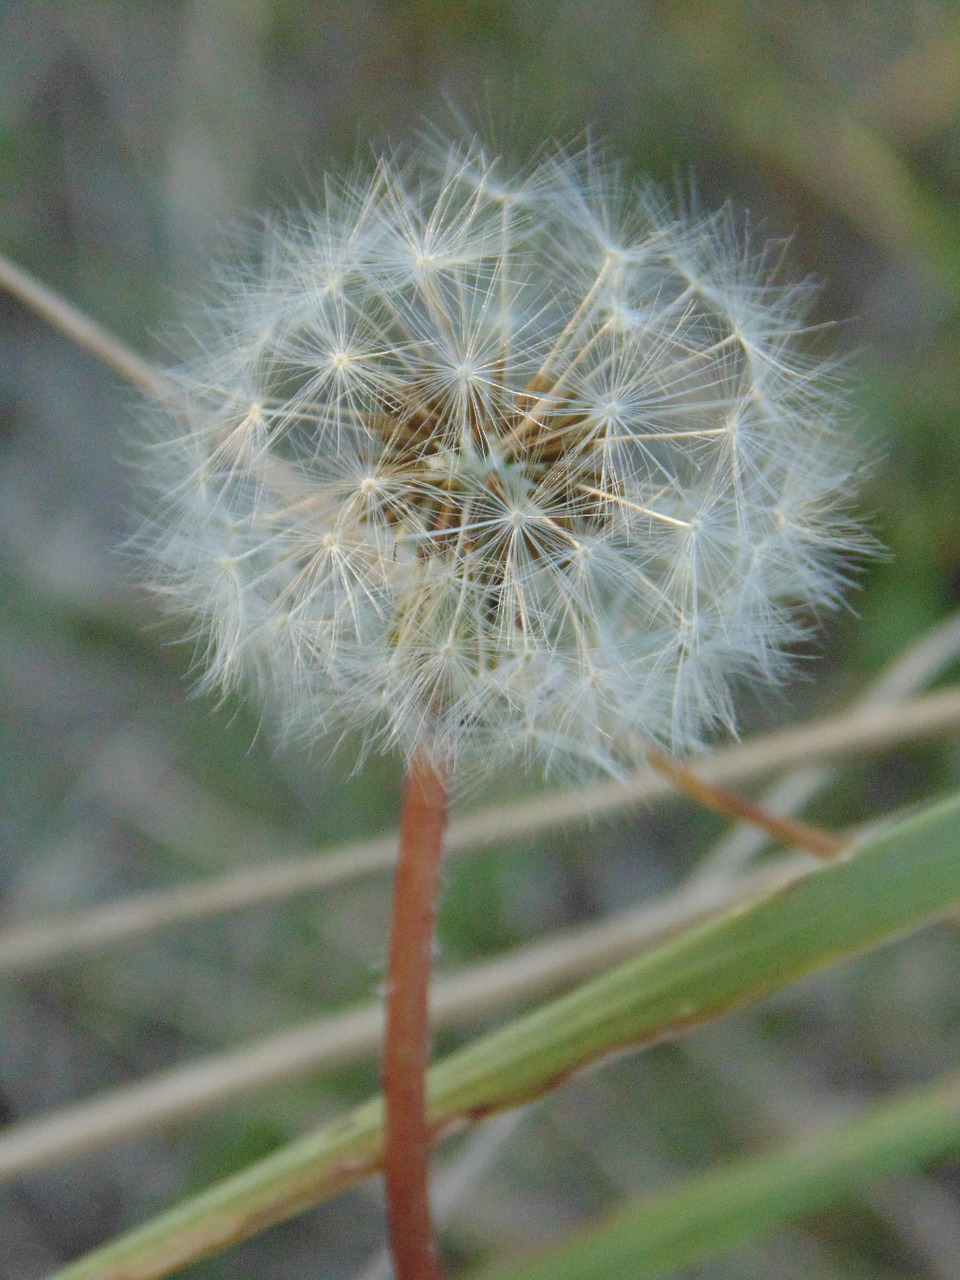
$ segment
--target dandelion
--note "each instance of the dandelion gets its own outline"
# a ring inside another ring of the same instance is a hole
[[[853,469],[840,434],[835,369],[811,357],[802,341],[810,289],[782,282],[776,249],[749,250],[729,216],[679,212],[648,186],[632,187],[595,152],[552,151],[527,168],[512,168],[479,145],[431,142],[415,158],[385,157],[370,176],[327,181],[321,211],[268,230],[260,268],[225,280],[197,334],[197,354],[172,376],[178,392],[160,411],[150,474],[159,498],[145,539],[159,589],[201,642],[205,684],[252,687],[285,733],[313,737],[359,731],[365,746],[403,751],[409,768],[394,911],[387,1014],[385,1164],[398,1276],[435,1275],[423,1184],[428,1133],[421,1089],[426,1057],[426,973],[448,778],[484,774],[518,760],[617,772],[652,748],[684,753],[733,720],[732,690],[740,679],[775,680],[819,610],[836,604],[858,533],[846,513]]]
[[[717,725],[733,725],[731,686],[742,677],[776,678],[817,608],[835,603],[852,530],[843,513],[852,471],[837,433],[834,377],[797,345],[809,290],[771,280],[769,253],[752,257],[737,245],[729,217],[679,216],[648,188],[631,191],[593,155],[552,154],[528,170],[514,173],[473,144],[411,162],[384,160],[370,179],[328,183],[323,212],[271,232],[261,271],[233,280],[208,319],[199,357],[177,376],[182,402],[164,417],[151,471],[160,497],[149,546],[159,588],[202,638],[207,685],[252,687],[285,732],[317,737],[350,728],[378,747],[423,752],[461,778],[524,758],[617,771],[652,744],[683,753]]]

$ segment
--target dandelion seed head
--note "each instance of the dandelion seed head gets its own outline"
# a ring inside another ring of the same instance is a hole
[[[553,152],[515,171],[480,145],[432,142],[416,156],[383,158],[371,175],[326,183],[322,209],[268,230],[259,269],[224,275],[195,355],[173,373],[178,393],[159,411],[150,474],[157,500],[143,537],[153,580],[170,608],[192,620],[210,686],[253,686],[284,731],[313,738],[357,728],[369,746],[429,751],[459,772],[494,769],[516,758],[618,771],[651,744],[685,752],[734,719],[732,689],[740,679],[775,680],[814,612],[836,605],[862,537],[848,513],[854,468],[844,442],[835,368],[810,356],[804,317],[810,290],[781,282],[776,251],[745,246],[728,211],[709,217],[672,208],[652,187],[632,187],[596,152]]]

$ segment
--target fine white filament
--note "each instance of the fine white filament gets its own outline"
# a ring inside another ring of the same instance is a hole
[[[252,684],[283,730],[312,737],[358,729],[370,745],[428,751],[455,770],[493,769],[519,756],[617,770],[652,742],[678,752],[696,745],[709,728],[732,724],[731,685],[741,678],[775,679],[817,611],[835,604],[859,531],[847,515],[853,469],[842,438],[835,369],[808,354],[804,318],[811,290],[779,280],[777,252],[744,246],[729,216],[680,213],[648,186],[631,186],[595,152],[552,151],[527,168],[511,168],[475,143],[431,143],[411,157],[387,157],[366,177],[326,181],[321,210],[268,230],[258,268],[227,273],[196,336],[199,353],[173,374],[179,395],[160,411],[149,473],[157,497],[144,535],[154,580],[174,609],[192,619],[203,648],[205,680],[220,687]]]

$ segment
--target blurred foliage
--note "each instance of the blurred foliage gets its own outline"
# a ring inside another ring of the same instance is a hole
[[[324,169],[367,157],[371,141],[411,136],[425,116],[453,127],[457,110],[518,152],[590,129],[627,163],[713,206],[728,198],[749,212],[751,236],[789,236],[792,267],[825,281],[815,319],[843,322],[830,338],[852,353],[851,423],[872,459],[862,503],[890,557],[869,569],[849,615],[829,624],[820,658],[794,690],[747,704],[747,729],[832,710],[960,601],[960,134],[960,5],[949,0],[799,2],[582,0],[330,0],[92,0],[84,5],[23,0],[0,7],[0,247],[151,357],[163,359],[165,330],[221,240],[256,214],[308,200]],[[11,300],[0,296],[0,767],[0,893],[5,919],[25,919],[255,860],[255,840],[238,853],[233,833],[268,831],[279,849],[325,844],[392,826],[399,788],[395,761],[368,760],[356,774],[348,743],[329,761],[273,747],[246,706],[190,698],[190,653],[153,614],[116,549],[130,528],[130,443],[138,431],[134,395]],[[587,1214],[770,1136],[775,1113],[866,1099],[882,1087],[925,1079],[956,1061],[959,938],[941,930],[792,989],[754,1012],[580,1080],[526,1115],[447,1222],[449,1256],[473,1262],[562,1234]],[[10,1121],[373,995],[383,960],[387,882],[383,878],[214,920],[0,987],[0,1092]],[[23,1180],[0,1197],[0,1274],[29,1280],[364,1094],[374,1079],[370,1068],[281,1088],[220,1113]],[[442,968],[654,895],[717,830],[713,819],[671,811],[671,820],[644,816],[450,865],[441,925]],[[913,1178],[860,1204],[683,1274],[694,1277],[947,1278],[957,1275],[955,1177]],[[191,1278],[355,1276],[382,1239],[373,1190],[364,1189],[190,1272]],[[960,779],[960,757],[954,743],[852,768],[820,805],[837,822],[929,796]],[[159,796],[194,794],[215,799],[224,822],[191,824],[187,802],[160,831],[149,818]]]

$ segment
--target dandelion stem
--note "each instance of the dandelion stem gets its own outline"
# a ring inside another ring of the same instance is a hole
[[[791,848],[803,849],[819,857],[828,858],[838,856],[848,847],[846,841],[823,829],[787,816],[779,815],[754,804],[737,793],[710,782],[688,767],[655,750],[648,751],[648,762],[678,790],[706,808],[721,815],[750,823],[762,829],[775,840]]]
[[[439,1280],[428,1198],[428,1165],[429,1133],[426,1114],[425,1076],[429,1058],[428,998],[436,901],[447,806],[447,790],[444,776],[424,752],[417,753],[409,765],[401,816],[398,861],[395,874],[387,980],[386,1021],[383,1061],[383,1089],[385,1104],[384,1174],[386,1190],[388,1230],[396,1280]]]

